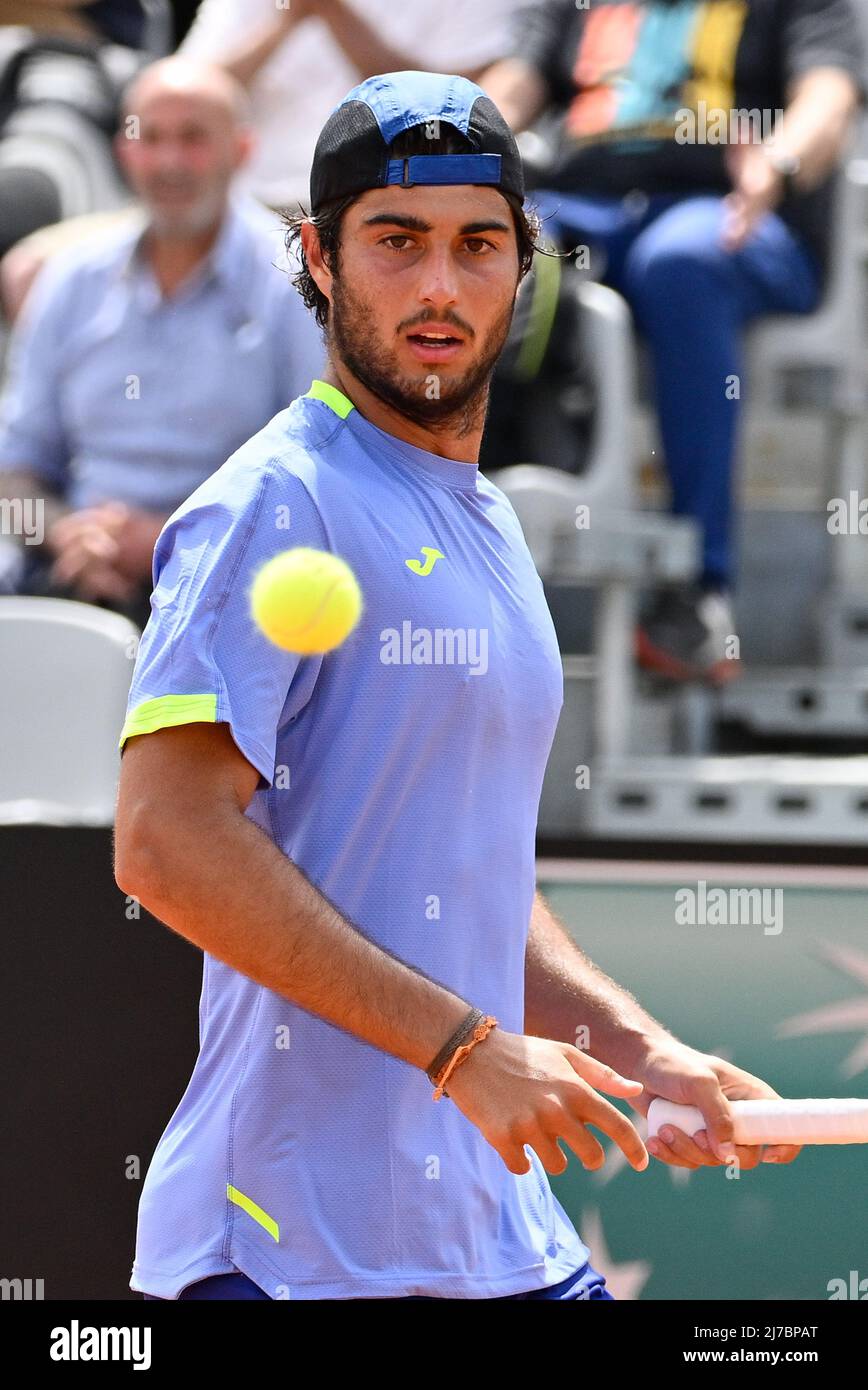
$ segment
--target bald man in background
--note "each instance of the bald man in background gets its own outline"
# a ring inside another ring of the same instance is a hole
[[[250,200],[232,195],[232,183],[253,148],[244,91],[229,75],[207,65],[173,56],[145,69],[129,89],[116,153],[141,204],[137,216],[53,257],[41,271],[16,326],[10,350],[10,373],[0,404],[0,498],[9,499],[2,518],[35,518],[28,534],[0,537],[0,591],[76,598],[117,608],[142,626],[148,617],[153,546],[167,516],[246,439],[307,388],[324,354],[319,334],[288,276],[277,219]]]

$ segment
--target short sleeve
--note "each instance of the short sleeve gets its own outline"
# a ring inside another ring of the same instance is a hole
[[[294,546],[330,549],[322,518],[303,481],[278,459],[265,464],[246,464],[248,444],[199,488],[165,523],[154,551],[152,611],[139,646],[119,747],[130,737],[170,726],[198,722],[227,722],[236,745],[269,786],[273,783],[278,730],[301,711],[311,695],[324,658],[287,652],[273,645],[256,626],[250,613],[250,593],[255,574],[269,558]]]
[[[840,67],[853,77],[864,103],[868,94],[867,62],[862,28],[850,0],[790,0],[786,6],[783,32],[784,74],[788,81],[814,68],[827,66]],[[866,0],[857,0],[861,5]]]
[[[49,264],[44,267],[34,283],[10,341],[6,381],[0,403],[0,470],[29,469],[60,491],[64,488],[69,458],[69,447],[61,412],[61,351],[76,320],[69,310],[72,286],[70,275]]]

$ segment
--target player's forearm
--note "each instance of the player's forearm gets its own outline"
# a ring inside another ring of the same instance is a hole
[[[424,1070],[467,1014],[469,1004],[371,942],[349,923],[255,824],[242,814],[218,811],[187,826],[170,822],[137,837],[129,812],[118,818],[117,882],[173,930],[244,975],[363,1040]]]
[[[775,132],[774,147],[785,154],[798,156],[802,165],[794,180],[796,186],[807,191],[819,184],[838,163],[844,153],[858,104],[857,90],[852,78],[840,68],[818,68],[805,74],[793,86],[793,98]]]
[[[526,956],[525,985],[525,1032],[577,1045],[629,1078],[654,1038],[673,1036],[642,1008],[634,997],[593,964],[571,940],[538,892],[534,899]]]
[[[520,58],[506,58],[495,63],[479,77],[478,83],[495,104],[514,132],[519,133],[533,122],[546,105],[548,95],[546,82],[534,67]]]

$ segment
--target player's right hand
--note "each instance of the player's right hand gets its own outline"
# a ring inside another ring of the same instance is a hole
[[[628,1080],[594,1058],[567,1043],[493,1029],[458,1066],[445,1087],[448,1096],[498,1152],[509,1170],[518,1175],[528,1172],[531,1166],[523,1145],[532,1147],[549,1174],[561,1174],[569,1161],[556,1139],[562,1138],[588,1170],[600,1169],[605,1160],[604,1149],[586,1127],[590,1123],[608,1135],[620,1148],[636,1171],[644,1171],[650,1160],[641,1137],[628,1118],[597,1092],[632,1100],[642,1089],[642,1082]]]

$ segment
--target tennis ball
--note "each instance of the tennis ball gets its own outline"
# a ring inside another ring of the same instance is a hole
[[[255,576],[250,596],[253,619],[268,639],[280,648],[302,654],[324,653],[340,645],[356,625],[362,610],[361,592],[353,571],[343,559],[332,553],[305,547],[297,547],[280,553],[265,563]]]

